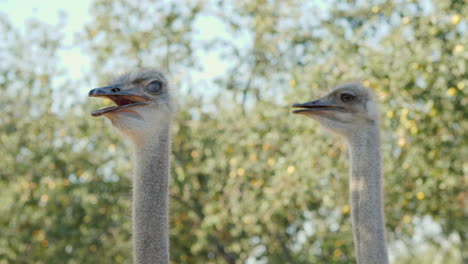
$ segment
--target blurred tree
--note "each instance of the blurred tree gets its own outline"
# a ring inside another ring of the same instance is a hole
[[[0,161],[0,224],[2,231],[0,242],[0,263],[120,263],[129,258],[129,234],[128,200],[120,198],[127,196],[129,180],[120,176],[131,167],[121,162],[122,158],[116,150],[116,137],[109,133],[95,133],[104,130],[105,124],[92,121],[88,118],[83,118],[83,106],[76,103],[65,109],[62,104],[66,96],[71,97],[77,94],[72,83],[67,82],[57,86],[64,70],[59,67],[57,52],[61,46],[61,25],[49,26],[35,20],[28,21],[23,35],[12,27],[5,15],[0,18],[1,45],[0,82],[2,113],[0,117],[0,152],[6,153]]]
[[[204,44],[193,38],[198,16],[214,15],[234,39],[218,39],[207,45],[207,53],[219,51],[229,70],[213,84],[217,89],[211,97],[201,98],[189,93],[180,93],[180,112],[175,123],[171,191],[171,258],[174,263],[242,263],[249,261],[264,263],[352,263],[354,259],[348,200],[346,148],[341,140],[315,129],[313,122],[290,114],[286,105],[322,95],[331,85],[357,79],[374,89],[382,105],[387,227],[394,260],[399,263],[428,262],[431,257],[444,263],[466,263],[466,184],[468,145],[466,132],[468,128],[465,91],[467,86],[468,6],[461,1],[369,1],[339,0],[316,4],[309,1],[204,1],[188,0],[175,4],[168,1],[118,1],[94,1],[91,21],[77,40],[93,58],[93,71],[100,83],[116,72],[143,66],[159,66],[171,73],[176,86],[185,85],[194,90],[200,89],[180,76],[199,68],[196,50]],[[60,100],[56,95],[75,95],[72,83],[61,84],[59,89],[52,89],[62,74],[57,65],[57,52],[60,47],[60,27],[52,29],[37,22],[30,24],[28,33],[20,35],[3,16],[1,21],[2,43],[0,54],[8,58],[0,63],[1,104],[5,106],[0,122],[2,152],[9,153],[0,162],[0,221],[4,234],[0,240],[0,263],[130,263],[129,177],[130,159],[127,149],[106,121],[90,118],[85,113],[94,108],[92,104],[76,104],[53,111]],[[244,41],[233,40],[244,35]]]
[[[153,67],[157,65],[167,72],[179,73],[181,69],[189,69],[196,66],[193,54],[193,44],[192,39],[193,23],[203,6],[203,0],[185,1],[183,6],[170,1],[157,1],[153,0],[137,1],[120,0],[114,1],[96,0],[90,9],[92,20],[86,25],[84,33],[79,36],[79,42],[84,44],[85,49],[93,54],[93,71],[99,75],[101,79],[139,67]],[[119,65],[118,70],[115,65]]]
[[[467,127],[465,106],[467,102],[462,93],[467,81],[466,55],[467,8],[458,1],[420,2],[416,1],[399,3],[375,1],[336,1],[323,9],[330,11],[303,22],[303,17],[317,9],[302,3],[294,25],[288,28],[288,15],[278,15],[285,10],[290,14],[296,14],[296,6],[283,7],[284,1],[239,1],[234,9],[238,12],[233,29],[241,31],[243,22],[258,21],[252,28],[254,36],[244,50],[257,46],[259,39],[268,39],[267,47],[250,53],[245,58],[253,58],[260,53],[264,60],[258,61],[266,74],[255,73],[253,78],[265,78],[277,83],[261,82],[258,87],[277,87],[286,82],[281,78],[289,78],[290,91],[283,89],[273,98],[268,96],[271,89],[257,89],[252,92],[257,100],[263,95],[263,100],[273,101],[282,96],[286,96],[286,101],[303,100],[303,96],[311,91],[317,94],[322,90],[340,82],[358,79],[374,89],[381,100],[384,119],[385,156],[387,219],[391,240],[400,240],[408,243],[409,251],[416,247],[411,240],[420,219],[428,216],[440,226],[446,239],[455,237],[460,250],[457,258],[461,258],[466,242],[466,230],[463,216],[466,212],[466,193],[459,177],[465,173],[462,169],[467,166],[460,157],[467,153],[466,138],[463,133]],[[352,246],[342,250],[337,244],[321,242],[317,236],[310,236],[298,255],[303,256],[310,254],[310,245],[321,256],[331,256],[320,261],[348,262],[353,257]],[[343,212],[349,211],[345,179],[343,175],[335,184],[327,184],[328,191],[322,190],[318,197],[327,197],[334,190],[344,190],[332,201],[331,208],[341,207]],[[300,156],[312,158],[328,152],[326,146],[342,149],[342,143],[330,137],[326,142],[313,142],[314,147],[322,146],[325,150],[309,153],[305,148]],[[344,163],[336,163],[321,169],[319,174],[326,178],[337,173],[333,167],[341,168]],[[433,230],[421,228],[428,243],[440,244],[440,234],[430,235]],[[227,83],[238,79],[239,71],[236,67],[230,74],[224,77]],[[349,225],[347,212],[337,216],[333,216],[335,221]],[[330,220],[322,217],[312,219],[315,226],[323,224],[329,227]],[[288,249],[297,250],[297,243],[286,244]],[[276,125],[263,123],[271,130],[278,130]],[[231,55],[243,60],[238,51],[234,50]],[[301,132],[293,131],[305,138],[310,131]],[[274,26],[269,26],[272,20],[279,21],[285,19]],[[306,262],[319,261],[311,257],[306,257]],[[244,93],[243,85],[233,85]],[[295,221],[298,226],[308,221]],[[341,233],[338,238],[343,239],[347,234]],[[346,152],[339,155],[343,162]],[[275,10],[268,16],[264,16],[269,10]],[[300,237],[299,233],[294,233],[292,237]],[[316,191],[313,183],[308,186]],[[307,122],[305,119],[291,122]],[[343,170],[339,169],[339,174],[344,175]],[[267,256],[275,258],[268,251]],[[277,40],[281,36],[291,36]],[[248,119],[253,117],[248,111]],[[284,225],[283,230],[291,225]],[[294,164],[305,164],[299,161]]]

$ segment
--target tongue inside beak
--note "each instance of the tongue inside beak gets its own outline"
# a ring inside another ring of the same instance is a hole
[[[93,116],[101,116],[101,115],[120,110],[125,109],[132,107],[145,105],[149,104],[149,100],[146,98],[140,96],[128,95],[103,95],[97,97],[106,97],[113,101],[116,105],[94,111],[90,114]]]

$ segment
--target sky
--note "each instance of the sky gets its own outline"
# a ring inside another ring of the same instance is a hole
[[[0,12],[7,14],[14,27],[24,32],[27,19],[33,17],[52,25],[58,24],[60,20],[60,13],[66,14],[66,23],[64,29],[64,39],[65,49],[61,51],[60,57],[63,64],[68,71],[68,76],[73,79],[77,79],[81,77],[89,67],[89,60],[85,54],[77,47],[72,46],[74,34],[81,31],[86,22],[86,18],[89,17],[88,12],[92,0],[69,1],[49,0],[45,1],[35,0],[0,0]]]

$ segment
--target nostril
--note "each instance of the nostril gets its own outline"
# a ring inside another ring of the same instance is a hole
[[[113,92],[119,92],[120,90],[120,88],[114,88],[110,90]]]

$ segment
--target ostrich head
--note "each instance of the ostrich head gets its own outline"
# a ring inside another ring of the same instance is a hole
[[[117,105],[94,111],[90,114],[94,116],[99,116],[103,115],[111,120],[113,125],[124,134],[131,137],[149,134],[170,121],[172,115],[175,111],[175,106],[172,100],[167,80],[161,72],[153,70],[140,70],[138,71],[124,74],[117,77],[113,80],[109,86],[92,89],[89,93],[89,97],[103,97],[111,100]]]
[[[315,119],[325,127],[338,134],[345,136],[352,135],[355,131],[359,131],[362,127],[373,124],[378,124],[379,118],[377,109],[377,105],[372,92],[358,83],[346,83],[337,87],[326,96],[317,100],[300,104],[295,104],[292,106],[299,109],[293,112],[297,114],[302,114],[308,117]]]

